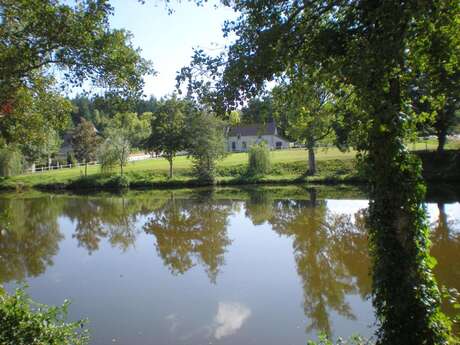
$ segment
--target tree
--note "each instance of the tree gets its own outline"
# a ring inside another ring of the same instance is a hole
[[[58,94],[57,90],[44,81],[40,85],[36,85],[35,90],[31,91],[26,88],[22,88],[17,91],[15,107],[9,112],[8,116],[0,117],[0,138],[1,136],[7,145],[17,145],[28,162],[33,162],[46,156],[46,148],[49,144],[50,136],[50,131],[60,132],[66,129],[69,124],[69,115],[71,110],[71,106],[70,102]]]
[[[144,74],[153,73],[150,63],[141,58],[139,49],[134,49],[131,43],[131,34],[123,30],[110,29],[108,17],[113,14],[113,9],[107,0],[94,0],[80,1],[73,6],[54,0],[1,0],[0,41],[0,133],[11,143],[31,142],[26,137],[40,138],[43,130],[39,123],[49,121],[48,114],[33,110],[34,117],[30,117],[30,104],[46,104],[49,98],[57,94],[48,87],[58,78],[68,85],[101,88],[125,97],[137,97],[142,89]],[[48,113],[52,111],[60,115],[68,106],[61,102],[48,107]],[[58,131],[66,121],[53,121],[50,125]],[[29,144],[28,149],[33,149],[33,145]]]
[[[130,132],[122,128],[110,128],[107,132],[107,138],[104,145],[108,150],[104,152],[109,157],[113,157],[117,162],[120,167],[120,174],[122,177],[124,172],[123,170],[124,166],[128,163],[129,153],[130,155],[131,147]]]
[[[424,20],[419,22],[419,26],[424,26],[427,32],[425,38],[410,42],[410,48],[414,57],[411,66],[414,76],[414,93],[416,97],[417,113],[429,113],[430,123],[438,139],[438,152],[443,152],[448,134],[453,131],[454,127],[460,120],[455,114],[460,108],[460,38],[458,31],[460,16],[460,2],[453,0],[442,0],[434,2],[431,15]]]
[[[169,177],[172,178],[173,174],[173,160],[177,153],[186,148],[186,116],[192,109],[192,105],[186,101],[172,97],[172,98],[161,100],[158,105],[157,111],[153,115],[151,122],[151,134],[144,142],[143,146],[145,150],[158,154],[162,154],[166,158],[169,163]]]
[[[299,69],[288,74],[289,78],[273,89],[276,117],[284,115],[287,120],[285,132],[288,137],[296,141],[306,145],[308,152],[308,174],[313,175],[316,173],[315,149],[319,141],[323,140],[333,133],[333,125],[335,114],[335,108],[333,102],[333,95],[320,80],[314,80],[318,77],[314,75],[305,75],[305,71]]]
[[[209,182],[213,182],[215,178],[216,161],[225,157],[226,154],[224,133],[225,129],[225,122],[221,120],[212,113],[205,111],[192,112],[187,127],[187,150],[193,161],[194,171],[199,180]]]
[[[85,162],[85,176],[87,176],[87,163],[92,161],[96,159],[96,155],[98,147],[100,141],[97,134],[96,130],[94,126],[91,122],[86,120],[82,118],[80,123],[75,129],[73,133],[72,140],[72,144],[74,153],[76,158],[81,162]]]
[[[151,113],[145,113],[139,116],[135,113],[117,113],[111,120],[106,130],[110,132],[115,129],[122,131],[124,136],[128,139],[132,147],[140,147],[144,140],[149,136],[150,132],[150,122],[152,117]]]
[[[43,154],[47,159],[48,168],[52,167],[51,166],[51,159],[54,154],[58,153],[60,148],[62,144],[62,141],[60,137],[58,132],[53,129],[50,129],[46,130],[45,128],[46,134],[46,140],[43,147]]]
[[[349,2],[337,1],[305,1],[237,0],[222,2],[241,14],[237,20],[225,23],[224,30],[225,35],[236,34],[238,38],[230,45],[225,53],[217,57],[208,57],[202,52],[197,51],[189,69],[183,69],[179,79],[189,81],[189,86],[200,85],[200,80],[191,72],[207,66],[208,70],[216,73],[217,80],[212,86],[221,96],[226,107],[235,107],[239,102],[260,92],[273,77],[282,75],[294,64],[319,68],[327,75],[353,89],[359,110],[366,115],[364,121],[355,123],[366,133],[366,141],[358,144],[367,167],[370,189],[369,234],[373,265],[373,301],[380,327],[377,344],[447,344],[449,326],[440,310],[440,294],[431,271],[433,265],[429,253],[428,227],[425,212],[422,204],[425,190],[422,179],[420,162],[403,146],[411,119],[407,94],[411,58],[409,44],[412,40],[423,40],[429,37],[427,25],[434,17],[434,2],[361,0]]]
[[[253,98],[249,100],[247,105],[241,109],[241,121],[248,124],[257,123],[262,123],[262,124],[270,122],[274,120],[273,113],[273,101],[271,95],[269,95],[262,98]]]
[[[141,58],[138,50],[134,49],[130,42],[131,34],[123,30],[116,30],[109,27],[108,17],[113,14],[113,8],[108,1],[89,0],[72,6],[53,0],[2,0],[2,16],[0,40],[0,81],[1,99],[0,104],[4,105],[7,100],[14,100],[15,93],[21,86],[33,88],[37,79],[49,72],[53,73],[53,69],[63,71],[64,80],[80,86],[85,79],[95,85],[115,91],[133,94],[139,91],[143,84],[142,75],[152,71],[149,62]]]

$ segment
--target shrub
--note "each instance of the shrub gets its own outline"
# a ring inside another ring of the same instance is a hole
[[[39,345],[43,344],[52,345],[79,345],[88,344],[89,339],[87,330],[81,330],[83,323],[82,321],[70,323],[65,321],[69,302],[66,300],[62,306],[49,306],[33,302],[23,289],[17,289],[15,294],[10,295],[0,290],[0,344],[9,345]]]
[[[270,152],[266,143],[262,141],[259,143],[252,146],[249,150],[249,154],[248,159],[249,159],[248,166],[248,171],[250,175],[263,175],[269,173],[270,169]]]
[[[17,175],[23,172],[23,164],[24,162],[23,157],[20,151],[13,147],[6,146],[0,150],[0,176],[4,176],[4,177]]]
[[[120,190],[123,189],[129,188],[130,184],[129,178],[125,175],[119,175],[112,177],[108,183],[109,186],[113,188],[120,189]]]

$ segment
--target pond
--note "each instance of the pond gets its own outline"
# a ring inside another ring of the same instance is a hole
[[[365,193],[355,188],[336,187],[306,188],[299,186],[284,187],[236,188],[131,192],[124,195],[102,194],[90,195],[46,194],[0,195],[0,281],[10,292],[23,281],[29,285],[28,291],[35,300],[48,304],[60,304],[66,299],[70,299],[69,319],[88,318],[92,337],[91,344],[160,344],[277,344],[305,344],[307,339],[316,339],[318,332],[347,337],[355,333],[371,337],[376,327],[370,295],[371,289],[370,265],[364,217],[367,202]],[[426,200],[432,232],[432,254],[437,260],[435,275],[440,285],[460,290],[460,205],[458,195],[450,187],[448,195],[434,193]],[[445,304],[442,309],[451,316],[452,310]]]

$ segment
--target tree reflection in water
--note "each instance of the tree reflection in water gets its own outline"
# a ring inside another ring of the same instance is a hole
[[[194,199],[176,199],[172,191],[170,198],[163,207],[153,211],[144,229],[146,233],[154,235],[156,239],[156,248],[165,265],[170,269],[173,274],[183,274],[198,262],[202,264],[211,282],[215,283],[221,266],[224,264],[224,256],[227,246],[231,243],[227,233],[228,218],[231,212],[231,204],[217,203],[212,197],[212,193],[205,193]]]
[[[99,249],[101,239],[107,238],[112,247],[117,247],[124,251],[135,245],[136,236],[142,231],[136,226],[140,217],[147,214],[153,209],[162,205],[161,199],[138,198],[119,196],[107,196],[102,198],[83,197],[75,198],[70,198],[66,203],[63,212],[69,219],[76,223],[76,228],[72,237],[78,240],[79,246],[86,248],[89,254]]]
[[[275,211],[270,222],[277,233],[293,238],[294,255],[297,266],[297,271],[302,281],[304,294],[304,312],[310,323],[306,329],[307,333],[315,330],[331,334],[332,328],[329,314],[332,310],[349,319],[355,319],[350,306],[345,299],[345,295],[360,292],[365,295],[371,287],[367,286],[359,286],[358,284],[369,285],[367,269],[357,269],[356,265],[368,262],[365,234],[361,229],[355,227],[349,216],[332,214],[328,211],[326,202],[317,200],[315,190],[309,190],[310,200],[284,200],[275,202]],[[342,260],[351,252],[355,253],[353,259],[346,261]],[[360,275],[355,280],[354,274]]]
[[[438,219],[431,227],[431,238],[432,242],[431,253],[436,259],[437,263],[433,271],[436,277],[440,287],[454,288],[460,291],[460,269],[457,263],[460,262],[460,222],[457,220],[449,219],[445,209],[445,203],[437,202],[438,213]],[[451,304],[444,301],[442,306],[444,311],[449,315],[454,316],[456,313]],[[460,327],[456,325],[455,329],[458,333]]]
[[[61,208],[61,204],[58,199],[50,196],[45,198],[11,199],[0,199],[0,284],[12,281],[21,281],[30,276],[37,276],[43,273],[47,267],[53,264],[52,258],[58,253],[59,243],[63,238],[58,226],[57,219]]]
[[[182,274],[198,263],[203,266],[211,282],[215,283],[224,262],[224,256],[231,241],[228,236],[228,217],[242,205],[241,201],[217,199],[210,191],[178,199],[173,191],[168,198],[159,198],[147,193],[131,194],[127,196],[75,197],[46,195],[36,198],[0,198],[0,284],[42,274],[53,262],[53,257],[58,253],[59,243],[63,238],[59,228],[58,217],[67,216],[76,225],[72,237],[78,241],[78,245],[87,249],[90,254],[99,249],[102,240],[107,239],[111,245],[125,251],[133,246],[137,236],[142,229],[139,224],[146,218],[143,230],[155,237],[155,246],[158,254],[173,274]],[[266,190],[253,188],[245,191],[250,197],[244,204],[245,214],[256,226],[268,222],[276,233],[292,238],[297,271],[302,283],[304,297],[303,310],[310,322],[306,330],[332,332],[331,313],[334,312],[351,319],[355,317],[345,296],[358,293],[363,299],[371,295],[370,263],[364,209],[354,215],[334,213],[328,206],[326,201],[317,199],[315,189],[308,190],[309,200],[287,199],[276,199],[276,194]],[[441,286],[460,289],[460,271],[456,263],[460,261],[460,223],[448,218],[444,203],[438,203],[439,218],[432,226],[432,255],[438,260],[434,272]],[[450,316],[455,312],[447,304],[442,306]]]

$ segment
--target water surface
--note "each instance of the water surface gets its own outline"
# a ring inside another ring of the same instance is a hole
[[[197,344],[304,344],[322,331],[334,336],[348,336],[356,332],[370,337],[376,328],[370,297],[371,286],[369,257],[363,217],[367,204],[366,195],[358,190],[339,188],[306,189],[301,187],[229,188],[216,190],[139,192],[122,195],[104,194],[93,196],[42,194],[0,196],[0,281],[11,291],[18,281],[27,282],[31,296],[42,303],[61,304],[67,297],[73,301],[68,314],[71,319],[89,318],[92,337],[91,344]],[[433,240],[432,253],[438,261],[435,271],[439,284],[460,290],[460,205],[455,195],[449,198],[437,197],[427,201]],[[448,306],[443,306],[446,313],[452,313]]]

